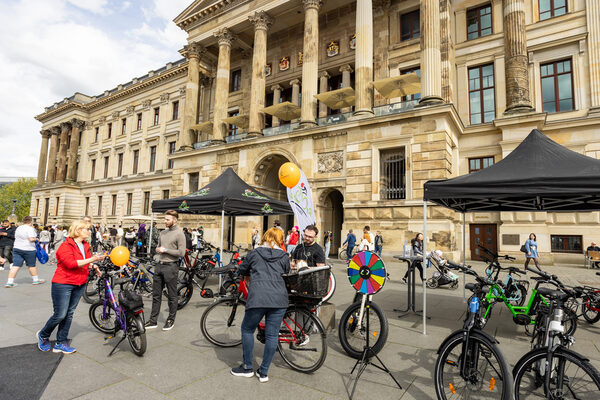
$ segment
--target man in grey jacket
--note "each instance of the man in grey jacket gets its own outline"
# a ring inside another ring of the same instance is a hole
[[[146,324],[146,329],[156,328],[161,305],[163,289],[166,285],[169,309],[169,316],[162,330],[171,330],[174,324],[177,308],[177,279],[178,275],[179,259],[185,255],[186,245],[186,239],[182,229],[177,226],[178,216],[177,211],[169,210],[165,213],[165,221],[166,229],[161,232],[158,241],[158,245],[156,249],[158,256],[158,263],[156,266],[153,283],[152,309],[150,317]]]

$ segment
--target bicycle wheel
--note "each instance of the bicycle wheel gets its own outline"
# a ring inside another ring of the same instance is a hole
[[[327,301],[332,297],[335,292],[336,286],[336,281],[335,276],[331,270],[330,272],[329,279],[329,283],[328,287],[327,294],[323,297],[322,302],[326,302]]]
[[[347,253],[345,248],[343,248],[338,251],[338,259],[340,260],[347,261],[348,259]]]
[[[107,334],[114,333],[117,325],[116,316],[115,312],[109,303],[104,311],[104,301],[100,300],[90,306],[89,313],[89,317],[91,322],[93,326],[101,332]]]
[[[352,304],[343,314],[340,321],[338,332],[340,343],[345,352],[350,356],[357,359],[361,358],[366,343],[367,335],[369,336],[369,344],[374,354],[377,354],[383,347],[387,339],[389,329],[387,319],[384,313],[378,305],[373,302],[367,303],[368,307],[365,307],[362,318],[359,325],[361,306],[361,302],[359,301]],[[367,317],[369,320],[369,332],[367,332]]]
[[[467,364],[465,368],[466,378],[461,377],[463,342],[463,330],[453,333],[446,341],[444,346],[439,350],[435,366],[434,379],[436,393],[439,400],[460,398],[479,399],[491,399],[510,400],[512,395],[512,376],[508,364],[497,345],[478,332],[471,330],[466,357]]]
[[[292,307],[287,310],[284,316],[279,334],[278,352],[286,363],[294,370],[305,373],[310,373],[315,371],[323,365],[327,354],[326,333],[321,321],[312,313],[307,309],[299,307]]]
[[[508,301],[514,306],[523,306],[525,302],[527,295],[527,290],[523,284],[517,283],[513,285],[517,288],[513,288],[513,289],[508,297],[513,297],[518,297],[518,299]],[[518,289],[519,295],[517,296],[517,290],[515,289]]]
[[[241,344],[241,325],[245,311],[245,303],[239,299],[232,297],[227,298],[221,298],[206,308],[201,317],[200,325],[202,333],[207,340],[213,344],[222,347],[233,347]]]
[[[514,381],[514,400],[536,398],[565,399],[597,399],[600,391],[600,375],[596,369],[580,355],[566,348],[558,348],[554,353],[552,361],[551,376],[548,389],[545,383],[547,348],[541,348],[529,352],[518,361],[513,371]]]
[[[179,310],[185,307],[189,302],[192,296],[194,288],[192,283],[178,284],[177,290],[178,302],[177,309]]]
[[[140,314],[136,315],[133,315],[128,318],[127,331],[127,338],[134,354],[141,356],[145,353],[147,345],[145,330],[143,320]]]
[[[565,328],[565,335],[567,335],[572,336],[576,330],[577,328],[577,316],[576,312],[568,308],[563,308],[564,313],[563,318],[562,320]]]
[[[599,294],[597,290],[592,297],[588,295],[583,298],[582,306],[582,310],[583,316],[587,322],[594,324],[600,320],[600,301],[596,300]]]
[[[92,304],[99,300],[99,287],[100,281],[95,273],[90,273],[82,296],[85,302]]]
[[[222,282],[219,293],[220,296],[233,296],[237,293],[238,289],[238,285],[235,281],[235,280],[227,278]]]

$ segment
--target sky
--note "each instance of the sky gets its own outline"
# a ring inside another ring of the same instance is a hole
[[[36,177],[41,141],[41,123],[34,119],[44,108],[78,92],[93,96],[143,75],[181,57],[178,51],[186,42],[187,34],[171,21],[190,4],[192,0],[137,0],[126,1],[104,0],[0,0],[0,177]]]

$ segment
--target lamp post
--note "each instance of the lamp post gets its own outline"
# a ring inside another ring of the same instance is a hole
[[[17,200],[16,199],[12,199],[12,203],[13,203],[11,215],[8,216],[8,218],[9,222],[13,222],[16,223],[18,219],[17,215],[15,213]]]

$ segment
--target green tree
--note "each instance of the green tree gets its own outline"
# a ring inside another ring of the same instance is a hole
[[[36,184],[36,179],[32,178],[21,178],[16,182],[0,187],[0,217],[2,220],[7,218],[12,213],[13,199],[16,200],[16,204],[15,213],[19,220],[30,214],[31,196],[31,190]]]

